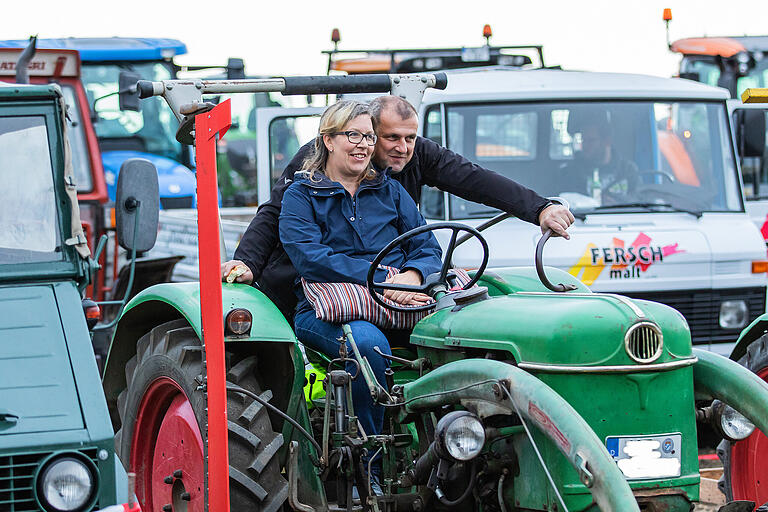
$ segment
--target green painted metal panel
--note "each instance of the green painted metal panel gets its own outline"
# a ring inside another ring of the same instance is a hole
[[[295,342],[295,336],[290,326],[278,309],[265,295],[252,286],[241,284],[222,284],[222,293],[223,305],[222,320],[226,313],[235,308],[245,308],[252,312],[253,318],[252,337],[237,337],[241,341],[253,340]],[[166,283],[155,285],[144,290],[135,296],[128,304],[123,314],[127,315],[131,310],[147,302],[158,301],[170,304],[184,316],[199,336],[203,335],[200,311],[200,296],[199,283],[194,282],[186,283]]]
[[[57,431],[83,428],[84,424],[71,364],[57,304],[51,285],[0,287],[0,343],[4,344],[0,360],[0,409],[18,416],[18,422],[0,422],[0,435],[7,435],[47,431]]]
[[[648,301],[631,301],[641,314],[628,304],[629,300],[605,294],[569,294],[516,292],[467,306],[458,311],[443,309],[428,316],[414,328],[410,341],[417,345],[447,348],[472,347],[511,352],[517,362],[570,365],[635,365],[624,350],[624,337],[629,327],[643,319],[651,320],[662,328],[664,339],[664,353],[658,363],[691,356],[690,332],[684,318],[672,308]]]

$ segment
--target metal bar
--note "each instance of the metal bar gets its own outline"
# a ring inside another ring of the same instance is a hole
[[[633,373],[642,373],[652,371],[668,371],[692,365],[698,362],[697,357],[691,357],[668,362],[642,365],[617,365],[583,366],[557,365],[538,363],[518,363],[518,367],[525,370],[548,373],[618,373],[622,374]]]
[[[461,52],[464,47],[455,47],[451,48],[429,48],[383,49],[365,49],[323,50],[321,53],[332,55],[338,53],[348,53],[346,54],[361,53],[392,54],[401,53],[416,53]],[[489,46],[489,50],[516,49],[530,49],[540,51],[544,48],[540,45],[512,45],[508,46]]]
[[[223,137],[231,123],[230,101],[226,100],[208,112],[195,116],[195,141],[197,165],[198,217],[198,235],[201,314],[207,378],[207,443],[208,511],[228,511],[230,507],[229,496],[229,482],[226,371],[222,314],[222,296],[219,219],[216,168],[216,137]]]

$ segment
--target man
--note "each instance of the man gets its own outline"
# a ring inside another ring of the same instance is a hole
[[[417,136],[418,118],[416,111],[407,101],[395,96],[382,96],[371,101],[371,110],[378,139],[371,159],[378,169],[391,169],[392,177],[400,182],[418,205],[423,185],[433,186],[461,197],[512,213],[521,219],[540,225],[542,230],[551,229],[558,235],[569,238],[566,230],[575,219],[566,207],[553,204],[534,192],[494,172],[483,168],[430,140]],[[237,282],[247,283],[258,282],[258,286],[280,309],[288,319],[292,318],[296,300],[293,291],[293,285],[296,274],[278,239],[278,220],[283,194],[292,182],[294,173],[301,169],[302,163],[313,147],[314,140],[300,149],[272,190],[270,201],[261,206],[243,236],[235,253],[235,259],[224,263],[222,267],[223,279],[238,265],[245,265],[249,270],[235,278]],[[393,281],[407,284],[421,284],[412,280],[414,275],[405,273]]]
[[[608,112],[598,110],[573,116],[577,121],[574,125],[574,133],[580,133],[581,141],[580,150],[575,152],[573,160],[561,166],[560,186],[562,191],[573,192],[590,196],[602,203],[614,203],[619,199],[626,196],[631,190],[637,177],[638,169],[635,163],[621,156],[614,146],[612,125]]]

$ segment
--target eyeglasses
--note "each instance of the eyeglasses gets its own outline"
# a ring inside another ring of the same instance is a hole
[[[357,131],[351,130],[350,131],[338,132],[334,132],[330,135],[346,135],[350,143],[355,144],[359,144],[365,137],[366,143],[370,146],[374,146],[377,140],[377,136],[374,134],[363,134]]]

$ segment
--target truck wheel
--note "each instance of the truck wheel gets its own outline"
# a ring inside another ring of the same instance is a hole
[[[118,397],[118,408],[122,425],[115,438],[117,452],[127,470],[136,473],[136,494],[144,512],[161,512],[169,503],[176,511],[203,512],[205,496],[204,477],[204,456],[205,434],[199,426],[205,423],[205,403],[201,386],[203,382],[201,342],[185,320],[176,320],[156,327],[137,341],[137,355],[126,364],[126,387]],[[245,396],[229,393],[227,403],[229,439],[230,510],[249,510],[267,512],[279,510],[287,497],[288,485],[281,473],[277,453],[283,442],[283,435],[274,432],[266,409],[256,401]],[[256,378],[256,356],[237,356],[227,352],[227,380],[268,400],[272,397],[271,391],[261,389]]]
[[[726,496],[728,500],[748,500],[761,504],[768,501],[768,464],[764,463],[768,456],[768,437],[756,429],[753,434],[744,440],[734,443],[724,440],[718,446],[717,453],[723,463],[724,473],[718,484],[720,489]],[[764,335],[749,345],[746,353],[738,362],[756,374],[764,380],[768,382],[768,335]]]

